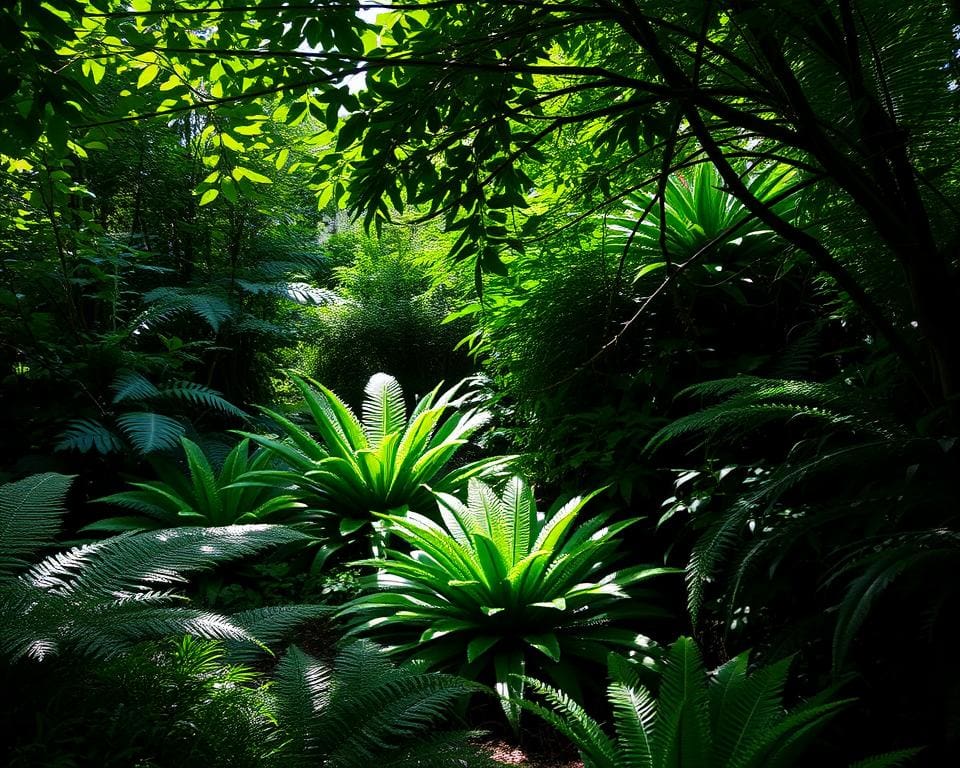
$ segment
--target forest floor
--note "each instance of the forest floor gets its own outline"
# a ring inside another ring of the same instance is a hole
[[[494,760],[500,764],[517,768],[583,768],[583,763],[576,757],[576,753],[569,748],[541,749],[534,751],[528,751],[502,740],[491,742],[487,745]]]

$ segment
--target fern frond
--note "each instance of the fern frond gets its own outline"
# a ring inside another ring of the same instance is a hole
[[[399,431],[404,427],[406,419],[405,407],[402,389],[395,378],[384,373],[377,373],[370,378],[365,387],[365,398],[362,409],[362,423],[371,447],[376,448],[388,434]]]
[[[712,406],[678,419],[659,430],[648,442],[646,450],[655,450],[667,442],[689,434],[702,434],[709,437],[723,430],[740,435],[769,422],[794,418],[808,418],[846,429],[860,431],[887,439],[902,435],[902,430],[871,405],[862,392],[838,385],[783,379],[769,379],[747,376],[702,382],[683,390],[678,397],[727,398],[725,402]]]
[[[113,403],[117,403],[127,400],[145,400],[157,395],[161,392],[154,384],[141,374],[134,372],[126,372],[117,376],[110,388],[114,392]]]
[[[256,639],[257,643],[235,643],[228,646],[228,651],[232,660],[241,661],[252,661],[269,648],[289,639],[292,634],[303,625],[316,620],[329,618],[334,609],[326,605],[310,604],[275,606],[248,610],[232,615],[231,620],[238,626],[243,628],[251,637]]]
[[[849,768],[890,768],[903,765],[908,762],[923,750],[920,748],[903,749],[874,756],[852,763]]]
[[[139,453],[145,454],[160,450],[175,448],[185,432],[185,427],[179,420],[170,417],[148,412],[136,412],[121,414],[117,419],[117,424]]]
[[[215,333],[218,332],[223,322],[232,316],[233,310],[227,301],[217,296],[199,293],[190,293],[180,288],[166,287],[160,287],[147,292],[144,296],[144,300],[148,303],[158,303],[162,308],[187,310],[205,321]]]
[[[61,519],[65,512],[64,501],[75,476],[52,473],[45,473],[31,476],[19,481],[0,485],[0,580],[29,564],[25,559],[51,543],[60,530]]]
[[[154,397],[158,398],[183,400],[192,404],[209,408],[230,415],[245,419],[249,418],[248,414],[228,401],[216,390],[194,382],[181,381],[165,387],[157,392]]]
[[[0,653],[15,659],[24,656],[39,657],[67,650],[94,657],[109,657],[143,640],[185,633],[213,639],[250,640],[249,632],[228,617],[185,606],[172,606],[171,602],[184,600],[170,588],[185,581],[185,573],[206,571],[223,562],[250,555],[272,546],[305,540],[304,534],[277,526],[237,526],[220,528],[189,528],[126,534],[52,555],[16,578],[0,585]]]
[[[656,702],[647,690],[641,686],[630,686],[614,682],[608,690],[608,696],[613,708],[619,751],[624,768],[654,768],[653,758],[652,739],[656,718]]]
[[[705,585],[716,576],[717,567],[736,546],[743,535],[750,512],[750,507],[745,504],[740,504],[726,514],[722,520],[699,537],[692,549],[686,570],[686,580],[688,599],[688,608],[693,624],[697,625],[703,601]]]
[[[122,450],[124,445],[121,439],[99,421],[92,419],[79,419],[68,422],[68,428],[60,435],[60,439],[55,447],[56,451],[71,450],[77,450],[81,452],[89,452],[94,450],[102,454],[107,454]]]

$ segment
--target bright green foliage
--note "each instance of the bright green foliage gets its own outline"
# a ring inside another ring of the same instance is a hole
[[[253,554],[269,547],[305,540],[305,535],[284,527],[265,525],[175,529],[119,536],[54,554],[24,570],[13,570],[17,562],[51,544],[64,510],[60,504],[70,479],[46,474],[0,487],[0,559],[6,570],[0,577],[0,654],[13,660],[24,656],[40,658],[68,650],[95,657],[109,657],[140,640],[186,633],[218,639],[250,639],[249,633],[234,621],[202,609],[173,606],[184,599],[171,590],[187,573],[209,570],[220,563]]]
[[[306,506],[291,495],[282,493],[276,488],[257,485],[240,485],[250,474],[270,466],[274,460],[269,451],[257,450],[250,456],[248,439],[243,440],[229,452],[219,472],[215,471],[199,446],[186,438],[180,438],[187,461],[188,474],[184,475],[159,463],[155,465],[161,474],[162,480],[132,483],[137,490],[121,492],[104,497],[98,501],[125,507],[140,513],[139,516],[107,518],[86,526],[85,531],[124,531],[188,525],[209,526],[234,525],[274,521],[295,522],[309,519],[309,514],[302,511]]]
[[[617,656],[611,656],[608,698],[612,709],[615,736],[606,735],[600,724],[563,692],[532,679],[526,682],[549,703],[549,708],[526,701],[523,706],[549,722],[578,746],[586,768],[786,768],[797,764],[810,739],[853,700],[832,700],[824,693],[787,712],[781,702],[790,660],[762,667],[747,675],[748,653],[742,653],[708,676],[693,640],[681,636],[670,649],[656,699],[640,682],[633,667]],[[902,750],[856,763],[859,768],[903,765],[918,750]]]
[[[611,231],[606,244],[615,252],[631,247],[645,252],[641,268],[643,274],[666,267],[665,257],[681,262],[694,257],[705,257],[705,261],[717,262],[734,256],[739,262],[769,252],[780,244],[772,230],[757,223],[745,206],[724,187],[724,183],[712,162],[699,162],[691,168],[676,172],[667,177],[663,192],[664,201],[661,215],[658,192],[646,191],[633,193],[626,200],[626,210],[620,215],[607,218]],[[797,170],[788,167],[768,164],[761,169],[744,175],[744,183],[757,199],[769,204],[778,215],[787,220],[794,218],[797,205],[795,198],[787,197],[778,204],[778,199],[797,183]]]
[[[291,377],[303,396],[313,422],[307,429],[275,411],[263,409],[285,433],[285,441],[242,432],[291,466],[289,471],[260,471],[251,477],[299,487],[310,506],[342,515],[341,532],[351,533],[370,520],[370,513],[405,509],[434,510],[433,492],[454,492],[463,487],[469,478],[497,474],[509,463],[512,457],[495,457],[478,460],[447,471],[447,465],[469,438],[490,420],[486,410],[470,406],[470,393],[462,394],[466,380],[441,393],[439,387],[422,397],[408,417],[400,384],[390,375],[377,373],[367,382],[361,420],[335,393],[315,382],[313,387],[300,377]]]
[[[345,646],[331,665],[315,660],[295,646],[290,648],[278,664],[271,690],[272,708],[278,727],[272,738],[277,747],[267,764],[292,768],[321,765],[333,768],[447,768],[451,766],[483,766],[491,764],[468,741],[470,732],[434,730],[446,718],[457,700],[482,688],[450,675],[426,673],[414,666],[394,666],[380,648],[368,642],[360,641]]]
[[[352,621],[351,633],[371,633],[397,643],[395,650],[425,661],[431,666],[459,666],[462,674],[478,678],[491,668],[508,720],[517,727],[523,690],[521,677],[530,664],[541,666],[561,684],[575,689],[574,674],[583,659],[602,663],[610,648],[626,649],[635,655],[651,654],[650,641],[635,629],[636,622],[660,615],[647,594],[630,589],[639,583],[675,569],[635,566],[617,569],[619,534],[636,520],[611,523],[605,513],[575,527],[579,513],[594,494],[575,498],[540,515],[531,490],[520,478],[512,478],[501,497],[477,479],[470,480],[468,505],[450,496],[442,497],[443,526],[418,513],[386,517],[390,531],[413,547],[413,554],[390,550],[385,558],[365,561],[381,571],[370,580],[380,591],[353,600],[341,611]]]

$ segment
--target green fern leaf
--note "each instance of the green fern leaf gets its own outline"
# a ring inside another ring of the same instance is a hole
[[[406,422],[405,406],[402,389],[395,378],[384,373],[377,373],[370,378],[365,387],[365,398],[362,409],[362,422],[371,448],[379,446],[387,435],[402,430]]]
[[[179,421],[170,417],[148,412],[137,412],[123,414],[117,418],[118,425],[139,453],[145,454],[160,450],[164,450],[176,447],[185,430],[184,425]]]
[[[142,375],[135,372],[128,372],[119,375],[110,386],[114,393],[113,402],[118,403],[127,400],[145,400],[157,395],[161,392],[156,386]]]
[[[197,383],[182,381],[166,387],[156,393],[155,398],[177,399],[244,419],[250,418],[248,414],[228,401],[218,391]]]
[[[55,447],[56,451],[71,450],[77,450],[81,452],[89,452],[95,449],[98,453],[105,454],[113,453],[123,449],[124,445],[121,439],[99,421],[91,419],[78,419],[68,422],[68,428],[60,435],[60,439]]]
[[[23,558],[33,555],[40,549],[51,544],[60,529],[61,518],[65,512],[64,501],[75,476],[52,473],[45,473],[31,476],[16,482],[0,485],[0,580],[28,564]]]

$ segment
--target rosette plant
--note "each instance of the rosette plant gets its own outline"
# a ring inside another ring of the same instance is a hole
[[[536,666],[567,691],[578,694],[579,665],[585,660],[603,665],[612,649],[651,659],[654,645],[638,631],[644,620],[664,615],[651,592],[635,589],[641,582],[676,569],[640,566],[617,568],[620,533],[636,520],[611,523],[605,513],[575,526],[579,514],[592,495],[577,497],[540,515],[531,488],[516,476],[508,482],[502,497],[477,479],[469,481],[468,504],[448,495],[440,496],[442,525],[414,511],[404,516],[384,515],[389,532],[409,543],[411,554],[389,549],[384,557],[362,562],[379,570],[367,582],[375,591],[351,601],[340,612],[350,621],[350,635],[369,634],[392,645],[395,652],[421,660],[432,668],[453,668],[466,678],[493,680],[509,723],[517,728],[524,689],[522,675]]]
[[[229,452],[220,470],[216,472],[200,447],[185,437],[180,439],[187,462],[187,474],[182,473],[160,461],[153,463],[160,480],[132,483],[135,490],[124,491],[104,497],[98,501],[128,508],[139,515],[106,518],[87,526],[84,530],[114,532],[194,525],[213,526],[273,522],[293,523],[309,520],[310,516],[305,504],[279,488],[243,483],[252,474],[266,469],[275,460],[270,452],[260,450],[250,453],[250,440],[244,439]]]
[[[371,513],[397,512],[409,508],[425,511],[436,509],[435,492],[457,492],[472,478],[500,474],[514,457],[496,456],[450,468],[451,460],[472,435],[491,419],[488,411],[470,405],[474,395],[466,389],[468,379],[441,393],[439,386],[420,399],[408,417],[401,386],[394,377],[377,372],[366,385],[361,419],[334,393],[319,383],[291,376],[304,399],[311,422],[304,427],[272,409],[260,409],[277,423],[284,436],[276,438],[242,432],[288,465],[289,470],[255,472],[261,481],[295,488],[310,507],[327,511],[339,518],[341,535],[351,534],[373,519]]]

